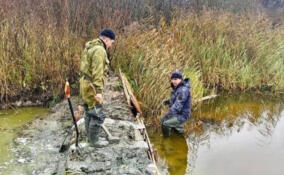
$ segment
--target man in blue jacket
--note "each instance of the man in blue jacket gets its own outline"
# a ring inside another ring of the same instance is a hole
[[[191,110],[191,101],[190,86],[189,79],[184,79],[183,81],[182,72],[178,70],[176,70],[172,73],[171,78],[171,84],[172,90],[170,99],[168,100],[163,101],[164,106],[169,104],[170,108],[168,112],[161,120],[162,125],[162,129],[164,137],[169,137],[170,135],[171,129],[175,129],[178,133],[182,134],[184,131],[184,122],[188,120],[190,116]]]

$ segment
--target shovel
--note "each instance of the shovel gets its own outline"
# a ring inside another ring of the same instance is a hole
[[[62,153],[69,149],[70,145],[69,144],[65,144],[65,142],[69,135],[70,136],[72,134],[73,130],[72,126],[68,131],[63,141],[59,150],[59,153]]]
[[[101,125],[101,126],[103,130],[104,130],[107,135],[107,140],[111,143],[119,143],[120,139],[117,137],[111,135],[111,134],[104,124]]]
[[[69,109],[70,107],[71,114],[73,121],[74,127],[75,125],[76,135],[76,141],[75,145],[77,149],[80,146],[78,145],[79,133],[78,128],[75,117],[72,105],[70,98],[71,97],[70,90],[70,86],[68,81],[66,81],[65,86],[65,96],[68,101]],[[64,143],[70,132],[71,131],[69,131],[62,144],[60,148],[59,152],[64,152],[67,148],[68,150],[68,146],[64,145]],[[72,129],[71,130],[72,132]]]
[[[75,144],[77,148],[78,146],[79,133],[78,128],[75,117],[72,105],[70,98],[71,97],[70,90],[69,82],[67,81],[66,80],[65,87],[65,97],[67,98],[69,107],[71,112],[72,117],[74,126],[75,126],[76,132],[76,142]]]

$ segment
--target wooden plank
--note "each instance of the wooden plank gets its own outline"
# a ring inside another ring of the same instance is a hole
[[[129,103],[133,102],[132,103],[136,109],[138,113],[142,114],[141,106],[140,105],[137,99],[133,93],[133,90],[129,82],[126,77],[121,71],[122,70],[118,70],[120,71],[120,74],[123,85],[127,100],[128,100],[128,104]],[[130,103],[129,105],[131,105]]]
[[[155,156],[154,150],[150,141],[146,128],[144,129],[142,129],[144,130],[140,132],[144,134],[143,138],[144,137],[149,149],[148,152],[149,156],[153,163],[156,168],[156,174],[159,175],[160,175],[160,173],[157,166],[156,161],[157,158]],[[143,121],[144,120],[140,118],[140,114],[137,114],[136,118],[137,118],[138,123],[141,124],[145,126]]]
[[[128,94],[127,88],[125,84],[125,82],[124,78],[120,69],[119,68],[120,77],[123,87],[124,92],[128,105],[131,106],[129,92]]]
[[[142,113],[141,107],[138,101],[133,93],[133,90],[125,75],[122,73],[120,69],[119,68],[120,78],[121,79],[123,86],[125,95],[129,106],[131,106],[131,101],[134,106],[135,107],[138,114],[135,116],[138,123],[139,124],[144,126],[144,129],[139,129],[140,131],[140,138],[139,137],[135,131],[135,139],[142,139],[146,141],[147,144],[149,149],[147,152],[154,165],[156,168],[156,175],[160,175],[160,173],[157,167],[156,163],[156,159],[153,148],[151,143],[146,129],[144,124],[143,119],[139,118]]]

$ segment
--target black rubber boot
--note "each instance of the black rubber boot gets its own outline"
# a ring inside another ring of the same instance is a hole
[[[85,127],[86,135],[89,140],[89,130],[90,116],[88,114],[88,109],[89,111],[87,104],[83,104],[84,109],[84,113]]]
[[[100,129],[100,125],[97,120],[92,117],[91,118],[89,126],[89,132],[88,130],[89,135],[88,140],[91,145],[93,145],[98,141]]]
[[[165,127],[167,126],[162,125],[162,129],[163,135],[165,138],[170,137],[171,128]]]
[[[89,131],[90,117],[87,113],[86,110],[84,114],[85,124],[85,129],[87,138],[89,139]]]
[[[103,141],[99,141],[99,135],[101,128],[101,123],[102,125],[105,119],[105,114],[101,105],[97,105],[92,109],[88,111],[89,117],[90,117],[90,121],[88,131],[89,135],[88,139],[91,146],[100,147],[102,147],[108,144],[108,142]]]

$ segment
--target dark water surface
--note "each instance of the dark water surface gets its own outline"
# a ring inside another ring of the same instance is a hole
[[[159,132],[149,132],[152,141],[161,157],[165,160],[168,165],[171,175],[184,175],[182,174],[196,175],[284,175],[284,99],[280,97],[274,97],[263,95],[262,96],[249,94],[242,95],[225,95],[217,98],[208,103],[203,105],[194,111],[193,118],[198,118],[204,122],[201,126],[191,130],[190,134],[184,139],[175,135],[168,139],[164,139]],[[192,120],[187,125],[192,126]]]
[[[149,136],[151,141],[154,145],[157,150],[160,157],[165,160],[166,163],[169,169],[167,170],[173,175],[173,174],[180,175],[184,175],[186,171],[188,147],[184,138],[175,134],[169,138],[164,139],[161,133],[154,133],[153,131],[149,130]]]

